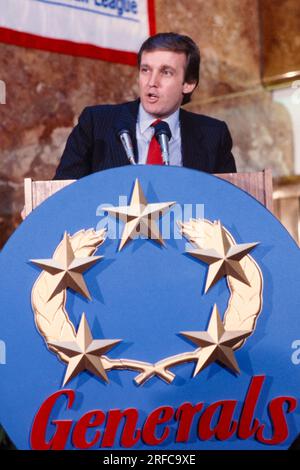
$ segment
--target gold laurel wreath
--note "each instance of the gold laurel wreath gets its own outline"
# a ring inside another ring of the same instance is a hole
[[[44,338],[49,349],[56,353],[61,360],[68,363],[68,357],[47,343],[55,341],[63,342],[75,341],[75,328],[66,310],[66,289],[47,301],[52,282],[52,276],[44,270],[39,276],[32,289],[31,299],[35,322],[39,332]],[[249,286],[227,275],[227,280],[230,293],[230,297],[223,321],[224,326],[226,331],[243,330],[254,332],[257,320],[262,308],[262,296],[263,280],[260,268],[251,256],[247,254],[240,263],[249,281]],[[192,362],[198,359],[200,353],[196,350],[183,353],[163,359],[154,364],[134,360],[122,359],[110,359],[105,356],[101,356],[103,366],[106,371],[114,369],[140,371],[134,380],[139,386],[156,375],[170,384],[176,375],[168,368],[187,362]],[[213,248],[214,231],[217,226],[217,222],[213,223],[207,220],[197,219],[192,219],[187,223],[179,223],[183,235],[198,248],[203,249]],[[91,229],[79,231],[69,238],[75,257],[83,257],[92,256],[105,239],[105,229],[98,232]],[[236,244],[233,236],[223,227],[231,245]],[[241,340],[232,349],[239,349],[246,340]],[[54,254],[58,254],[62,247],[62,241],[57,247]]]
[[[254,332],[258,317],[262,309],[263,276],[259,267],[255,260],[249,254],[240,261],[243,270],[249,282],[249,285],[239,281],[231,276],[227,276],[227,281],[230,292],[230,297],[223,321],[224,327],[226,331],[242,330]],[[205,219],[192,219],[187,223],[179,223],[182,233],[196,248],[203,249],[213,249],[214,231],[217,227],[218,221],[212,222]],[[222,226],[230,245],[235,245],[235,240],[229,231]],[[239,349],[245,342],[247,338],[238,342],[232,349]]]
[[[56,341],[63,342],[75,341],[76,332],[73,323],[72,323],[66,310],[66,289],[59,293],[49,300],[47,300],[49,296],[49,290],[52,284],[52,275],[43,270],[37,279],[32,289],[31,296],[31,301],[36,325],[39,332],[45,339],[48,348],[54,351],[64,361],[68,360],[64,353],[58,351],[54,346],[50,346],[48,342]],[[78,231],[69,238],[73,251],[76,257],[85,257],[92,256],[100,245],[104,242],[106,230],[96,231],[92,229]],[[62,248],[62,242],[60,242],[55,251],[54,255],[58,255]]]

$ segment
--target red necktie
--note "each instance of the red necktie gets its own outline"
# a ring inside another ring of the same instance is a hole
[[[148,152],[146,163],[146,164],[159,165],[163,165],[163,162],[161,150],[160,146],[154,134],[150,142]],[[158,119],[152,123],[151,126],[152,128],[162,120]]]

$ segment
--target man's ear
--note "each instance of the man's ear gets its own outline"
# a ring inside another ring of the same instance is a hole
[[[183,87],[183,94],[189,94],[193,92],[196,86],[196,82],[190,82],[192,83],[184,82]]]

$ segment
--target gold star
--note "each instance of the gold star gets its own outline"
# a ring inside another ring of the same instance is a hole
[[[51,274],[52,285],[49,287],[50,293],[47,301],[68,287],[78,292],[91,301],[91,298],[82,274],[86,270],[96,263],[103,256],[91,256],[83,258],[75,257],[69,238],[69,237],[65,231],[61,246],[61,250],[54,254],[53,258],[49,259],[43,259],[29,260],[32,262],[50,274]]]
[[[193,332],[182,332],[180,333],[202,348],[199,351],[198,361],[193,375],[194,377],[202,370],[210,364],[217,361],[223,364],[237,373],[241,372],[240,371],[234,355],[233,348],[241,339],[245,338],[251,334],[251,331],[226,331],[220,316],[216,305],[214,305],[213,311],[208,326],[207,331]]]
[[[59,351],[64,353],[68,358],[68,364],[64,379],[63,386],[76,376],[81,372],[86,370],[101,378],[108,383],[109,381],[101,360],[101,356],[121,341],[122,340],[105,340],[93,339],[89,326],[84,313],[83,312],[75,339],[76,340],[70,342],[48,341],[48,344],[55,347]]]
[[[226,233],[219,220],[215,227],[214,236],[214,241],[213,245],[217,249],[203,249],[187,250],[188,253],[206,263],[209,265],[205,288],[205,294],[221,277],[229,275],[246,284],[250,285],[249,281],[245,274],[240,262],[258,243],[248,243],[232,245],[226,235]]]
[[[138,179],[136,179],[132,196],[129,206],[109,207],[102,209],[104,210],[125,222],[125,226],[123,231],[121,240],[118,251],[122,249],[128,241],[141,235],[154,240],[158,243],[164,245],[164,242],[157,226],[155,220],[163,215],[175,202],[158,203],[148,204]]]

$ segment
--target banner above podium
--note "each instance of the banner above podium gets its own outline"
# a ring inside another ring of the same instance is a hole
[[[73,55],[90,57],[108,61],[136,65],[137,61],[137,53],[143,41],[149,36],[155,34],[155,23],[154,0],[22,0],[22,6],[20,10],[20,0],[0,0],[0,41],[25,47],[41,49]]]
[[[17,447],[23,449],[171,449],[176,451],[191,449],[287,449],[300,432],[298,358],[300,351],[299,304],[300,256],[298,247],[280,223],[255,199],[229,183],[207,174],[178,167],[128,166],[97,173],[82,179],[57,193],[35,209],[9,240],[0,256],[1,307],[0,322],[0,338],[6,349],[6,362],[0,365],[0,420]]]

